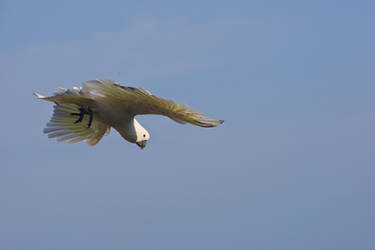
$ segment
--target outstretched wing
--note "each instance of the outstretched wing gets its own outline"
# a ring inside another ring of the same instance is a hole
[[[94,116],[90,122],[90,115],[83,115],[81,118],[76,115],[80,112],[80,107],[74,104],[56,104],[54,107],[54,112],[51,120],[47,123],[46,128],[42,131],[47,134],[49,138],[57,138],[57,141],[65,141],[69,143],[75,143],[80,141],[85,140],[87,144],[92,146],[98,143],[104,134],[108,134],[111,128],[97,120]]]
[[[73,87],[72,89],[58,88],[56,93],[52,96],[46,97],[39,94],[35,92],[34,95],[41,99],[61,104],[75,104],[81,107],[89,107],[93,108],[95,106],[95,102],[92,98],[92,95],[87,91],[82,88]]]
[[[97,80],[85,82],[82,87],[95,94],[100,98],[105,98],[105,100],[116,104],[117,105],[122,105],[126,110],[134,115],[151,114],[164,115],[179,123],[189,123],[203,127],[214,127],[223,123],[224,121],[213,118],[204,117],[200,111],[192,110],[186,105],[181,105],[177,104],[173,101],[157,97],[153,95],[147,90],[139,88],[126,87],[109,80],[103,80],[97,79]]]

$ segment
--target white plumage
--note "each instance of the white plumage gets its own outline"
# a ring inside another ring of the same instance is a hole
[[[188,123],[203,127],[214,127],[220,125],[224,121],[213,118],[204,117],[201,112],[189,109],[188,105],[181,105],[177,104],[173,101],[157,97],[153,95],[147,90],[140,88],[135,88],[122,86],[110,80],[102,80],[98,79],[83,83],[81,87],[73,87],[72,89],[58,88],[56,93],[53,96],[47,97],[34,93],[39,99],[47,100],[55,103],[53,116],[44,131],[51,138],[57,138],[58,141],[65,141],[69,143],[73,143],[85,140],[87,144],[94,145],[98,143],[104,134],[108,134],[111,127],[117,130],[123,138],[132,143],[136,143],[140,148],[144,148],[150,136],[146,129],[142,127],[135,118],[136,115],[149,114],[153,114],[164,115],[181,124]]]

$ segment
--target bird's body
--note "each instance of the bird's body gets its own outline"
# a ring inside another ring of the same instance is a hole
[[[104,134],[108,134],[111,127],[117,130],[123,138],[132,143],[136,143],[139,147],[144,148],[150,136],[146,129],[142,127],[135,118],[136,115],[147,114],[157,114],[167,116],[175,121],[179,123],[189,123],[204,127],[214,127],[224,122],[213,118],[206,118],[199,111],[191,110],[185,105],[179,105],[172,101],[160,98],[153,95],[147,90],[121,86],[111,81],[98,79],[86,82],[79,88],[75,87],[71,89],[58,88],[58,93],[50,97],[45,97],[39,94],[34,93],[38,98],[53,102],[55,103],[53,116],[44,131],[51,138],[57,138],[58,141],[65,141],[72,143],[84,140],[90,145],[94,145],[100,141]]]
[[[126,109],[120,105],[116,105],[110,102],[106,101],[108,99],[104,97],[96,99],[96,104],[94,108],[92,108],[93,114],[100,122],[114,128],[120,133],[123,138],[132,143],[134,143],[137,141],[136,130],[140,125],[133,115],[129,113]]]

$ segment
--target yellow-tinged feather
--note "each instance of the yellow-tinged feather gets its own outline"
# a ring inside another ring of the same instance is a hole
[[[164,115],[179,123],[189,123],[203,127],[214,127],[223,123],[224,121],[213,118],[204,117],[200,111],[192,110],[186,105],[180,105],[171,100],[167,100],[153,95],[147,90],[122,86],[112,81],[98,79],[95,81],[90,81],[83,84],[86,88],[95,93],[96,93],[107,102],[110,102],[116,105],[121,105],[130,113],[134,115],[153,114]],[[96,98],[94,94],[92,98]]]
[[[70,114],[79,112],[79,106],[72,104],[58,104],[54,106],[54,113],[51,119],[47,124],[47,126],[44,130],[44,133],[48,134],[48,138],[55,138],[59,141],[65,141],[69,143],[75,143],[80,141],[85,140],[87,144],[94,145],[98,143],[104,134],[108,134],[111,128],[98,121],[94,117],[92,123],[90,127],[88,127],[89,119],[88,115],[84,116],[81,122],[75,123],[78,118]]]

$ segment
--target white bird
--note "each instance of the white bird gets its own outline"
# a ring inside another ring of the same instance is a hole
[[[57,138],[58,141],[65,141],[69,143],[74,143],[85,140],[88,145],[94,145],[98,143],[104,135],[109,133],[111,127],[117,130],[123,138],[132,143],[136,143],[142,150],[151,136],[146,129],[142,127],[135,117],[137,115],[151,114],[164,115],[181,124],[189,123],[203,127],[215,127],[223,123],[223,120],[204,117],[201,112],[189,109],[188,105],[181,105],[177,104],[173,101],[157,97],[153,95],[145,89],[122,86],[112,81],[98,79],[85,82],[79,87],[73,87],[72,89],[58,88],[58,92],[52,96],[46,97],[34,92],[39,99],[50,101],[55,103],[53,116],[43,131],[47,134],[49,138]]]

